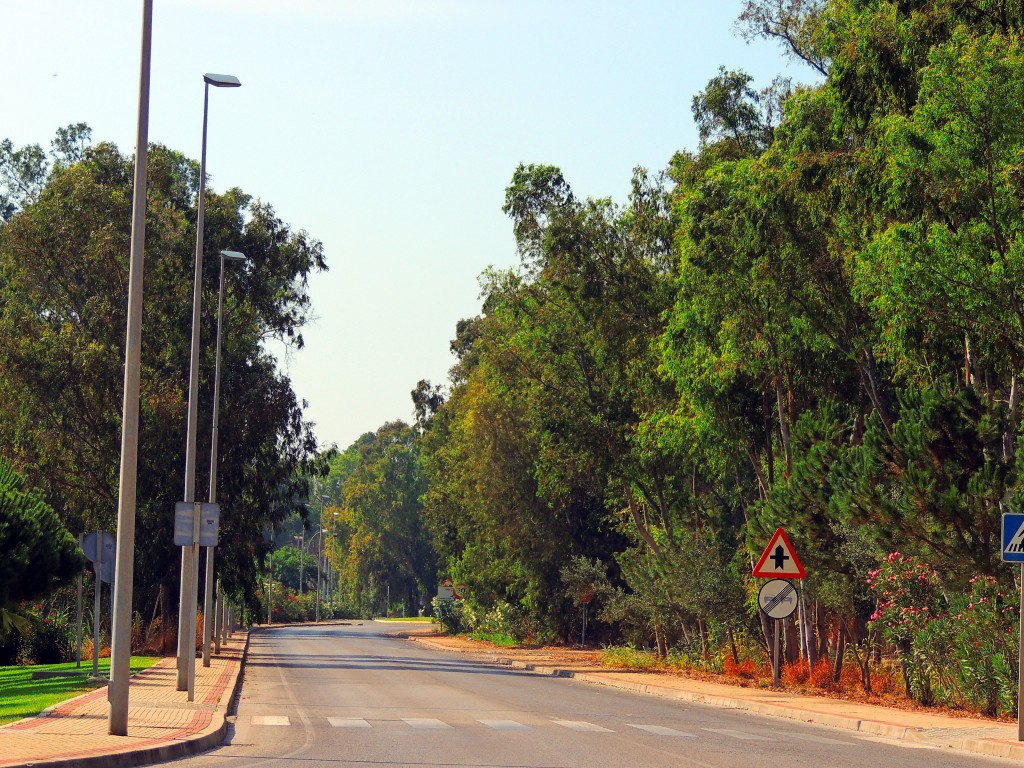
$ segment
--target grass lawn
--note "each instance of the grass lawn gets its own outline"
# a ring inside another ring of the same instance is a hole
[[[83,659],[81,668],[77,668],[82,674],[71,677],[56,677],[32,680],[32,672],[39,670],[53,670],[76,671],[75,662],[49,665],[0,667],[0,724],[8,723],[36,714],[50,706],[96,688],[86,680],[92,671],[92,661]],[[132,674],[160,662],[160,657],[132,657],[130,666]],[[105,676],[109,674],[109,659],[101,658],[99,662],[99,672]]]

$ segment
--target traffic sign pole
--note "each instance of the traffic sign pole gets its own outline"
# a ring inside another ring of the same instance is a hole
[[[93,667],[92,678],[96,679],[100,677],[98,665],[100,638],[101,596],[101,586],[102,582],[101,575],[103,561],[102,556],[102,532],[96,531],[94,559],[94,601],[93,624]]]
[[[1021,596],[1019,615],[1018,682],[1018,741],[1024,741],[1024,706],[1022,702],[1024,698],[1024,514],[1018,513],[1003,513],[1001,520],[1001,560],[1005,562],[1020,562]]]
[[[780,682],[780,640],[781,624],[784,620],[780,619],[773,620],[774,625],[773,650],[773,688],[779,688]]]

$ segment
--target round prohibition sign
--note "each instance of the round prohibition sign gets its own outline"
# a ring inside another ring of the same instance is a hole
[[[791,581],[783,579],[772,579],[763,584],[758,593],[758,602],[761,609],[768,617],[775,619],[783,619],[788,617],[797,609],[797,589]]]

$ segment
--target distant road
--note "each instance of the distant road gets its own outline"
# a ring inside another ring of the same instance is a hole
[[[841,767],[960,768],[1013,765],[1017,763],[928,747],[900,745],[865,735],[712,707],[683,704],[578,682],[483,664],[385,636],[406,625],[368,622],[361,624],[282,627],[253,633],[234,731],[221,749],[173,765],[206,768],[381,766],[461,766],[477,768],[677,768],[684,766],[724,768],[837,768]]]

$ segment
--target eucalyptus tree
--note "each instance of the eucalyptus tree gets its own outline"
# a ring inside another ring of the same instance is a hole
[[[54,160],[37,191],[19,199],[19,207],[0,229],[0,451],[38,487],[72,531],[112,524],[116,504],[120,406],[130,230],[132,163],[110,143],[85,147],[87,131],[68,129],[57,137]],[[291,230],[268,205],[235,188],[220,194],[207,192],[203,332],[200,393],[200,434],[207,432],[211,408],[218,251],[227,248],[245,252],[249,263],[233,273],[225,309],[221,396],[219,498],[223,506],[221,545],[228,556],[220,559],[224,581],[235,594],[254,600],[257,563],[262,562],[263,530],[296,507],[311,474],[322,470],[315,439],[292,388],[262,344],[271,336],[301,347],[301,329],[310,309],[306,285],[309,274],[326,268],[321,245],[304,232]],[[174,504],[180,498],[188,372],[197,164],[167,148],[155,145],[150,151],[142,373],[139,491],[140,602],[152,600],[157,585],[172,583],[177,575],[170,535]],[[199,440],[198,467],[209,466],[208,442]]]

